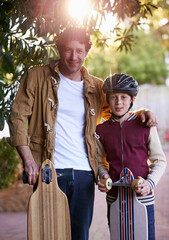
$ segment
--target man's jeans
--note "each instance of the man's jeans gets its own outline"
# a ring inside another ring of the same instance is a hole
[[[74,180],[70,181],[68,181],[63,177],[59,177],[58,180],[58,184],[60,188],[67,196],[69,204],[70,211],[71,225],[71,230],[72,240],[88,240],[89,236],[89,230],[91,223],[93,214],[94,194],[94,176],[92,171],[91,171],[74,170]],[[55,169],[57,173],[61,173],[64,171],[60,169]]]

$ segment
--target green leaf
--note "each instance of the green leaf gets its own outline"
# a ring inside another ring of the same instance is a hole
[[[2,109],[0,109],[0,130],[1,132],[4,128],[5,122],[4,115],[2,111]]]
[[[5,85],[1,80],[0,83],[0,101],[2,101],[3,100],[5,96],[4,91],[4,85]]]

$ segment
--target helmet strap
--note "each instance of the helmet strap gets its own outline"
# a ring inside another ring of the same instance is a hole
[[[125,115],[129,110],[127,112],[120,116],[117,115],[111,112],[112,116],[116,118],[121,119],[124,115],[125,117]]]

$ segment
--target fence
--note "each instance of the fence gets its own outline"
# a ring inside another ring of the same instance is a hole
[[[144,85],[143,85],[139,87],[139,92],[134,103],[134,107],[133,108],[134,110],[142,108],[147,108],[154,112],[158,120],[158,130],[160,138],[161,141],[163,145],[169,145],[169,87],[165,86]]]

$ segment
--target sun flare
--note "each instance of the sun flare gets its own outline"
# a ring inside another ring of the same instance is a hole
[[[92,10],[92,8],[91,4],[89,0],[70,0],[69,2],[68,9],[70,16],[80,21],[78,22],[82,24],[84,19],[86,15],[89,15]]]
[[[97,22],[96,27],[101,29],[99,30],[104,34],[110,34],[113,30],[117,23],[117,16],[112,16],[112,14],[108,13],[100,22],[101,18],[101,16],[99,13],[97,16],[97,12],[94,9],[94,5],[92,2],[92,0],[69,0],[68,2],[67,9],[70,16],[72,18],[76,20],[77,20],[80,25],[83,25],[85,17],[88,17],[89,20],[92,15],[94,19],[97,19]]]

